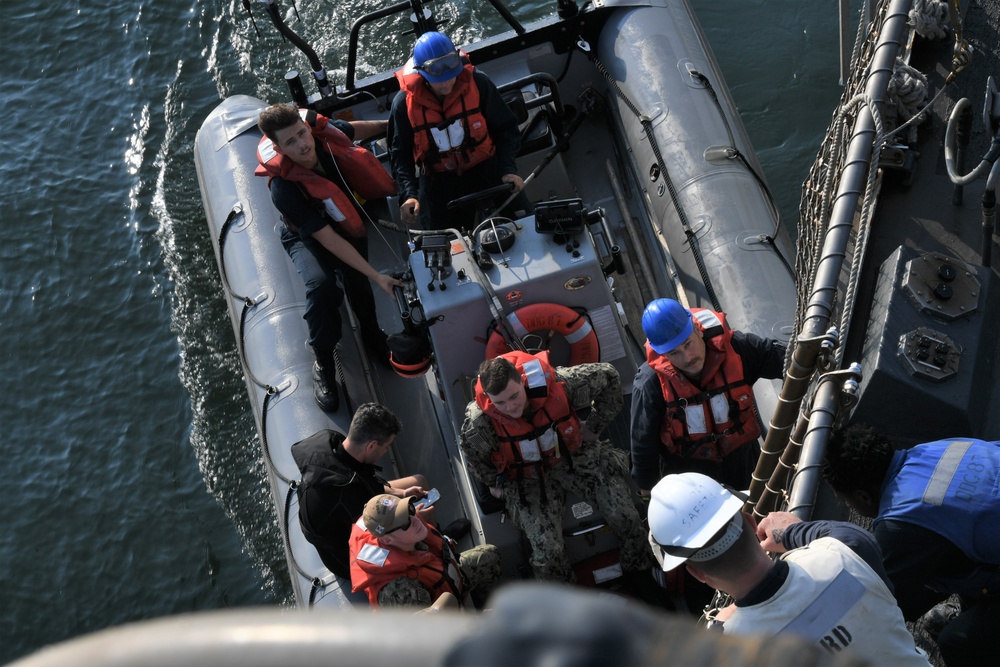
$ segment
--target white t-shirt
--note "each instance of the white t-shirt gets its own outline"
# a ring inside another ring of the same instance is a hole
[[[794,634],[817,644],[832,654],[848,651],[877,665],[918,666],[926,667],[930,664],[925,654],[917,649],[895,599],[879,576],[851,549],[836,539],[825,537],[782,555],[789,568],[789,576],[773,597],[759,604],[738,608],[722,626],[726,634],[763,635]]]

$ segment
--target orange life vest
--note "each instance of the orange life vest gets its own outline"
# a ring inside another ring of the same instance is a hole
[[[569,404],[564,385],[556,379],[555,371],[548,362],[548,350],[534,355],[519,351],[499,355],[512,362],[521,373],[528,393],[531,416],[530,420],[505,414],[495,407],[478,380],[475,387],[476,402],[492,423],[499,447],[491,456],[499,474],[506,475],[509,479],[538,478],[540,470],[557,464],[565,457],[578,451],[582,442],[579,419]],[[533,399],[533,394],[542,394]]]
[[[347,186],[364,200],[389,196],[396,193],[395,182],[372,153],[356,145],[324,116],[308,109],[300,109],[300,115],[317,141],[317,150],[326,150],[335,162]],[[260,139],[257,150],[258,165],[255,170],[255,175],[268,177],[268,186],[275,176],[300,184],[308,195],[322,203],[328,216],[337,222],[344,235],[359,238],[367,235],[364,223],[358,214],[351,197],[332,181],[310,169],[306,169],[275,150],[270,139],[266,135]]]
[[[439,100],[423,78],[412,66],[412,61],[395,74],[401,89],[407,92],[407,114],[413,130],[415,162],[425,171],[462,173],[493,156],[496,150],[480,106],[480,93],[473,77],[473,65],[466,63],[457,78],[453,89],[443,100]]]
[[[755,415],[752,387],[745,381],[742,360],[731,345],[733,332],[728,326],[724,314],[692,307],[695,328],[702,332],[706,345],[706,357],[701,376],[701,388],[697,387],[664,356],[657,353],[646,343],[647,362],[658,375],[666,404],[660,439],[669,453],[693,459],[718,461],[744,444],[754,441],[762,435]]]
[[[373,607],[379,607],[378,596],[383,587],[397,578],[404,577],[415,579],[430,591],[432,600],[436,600],[443,592],[451,592],[462,602],[464,593],[456,545],[425,521],[427,525],[427,534],[423,541],[429,549],[408,551],[379,545],[378,540],[367,531],[360,520],[353,525],[350,541],[352,592],[365,590]],[[415,515],[412,520],[424,520]]]

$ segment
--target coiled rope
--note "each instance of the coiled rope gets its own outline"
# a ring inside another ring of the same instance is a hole
[[[947,27],[949,12],[947,3],[940,0],[915,0],[913,6],[908,14],[911,24],[920,36],[930,40],[946,38],[948,34]]]

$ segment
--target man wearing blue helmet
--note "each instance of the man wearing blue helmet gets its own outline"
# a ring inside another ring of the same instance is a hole
[[[517,174],[515,158],[520,147],[520,134],[516,119],[489,78],[470,64],[445,34],[431,31],[420,36],[415,44],[413,56],[396,75],[401,91],[393,100],[390,116],[390,144],[393,173],[399,189],[400,215],[404,223],[411,224],[419,218],[424,229],[468,226],[474,214],[473,207],[450,211],[446,208],[448,201],[507,182],[520,192],[524,182]],[[530,208],[523,193],[506,208],[507,213]]]
[[[724,314],[700,308],[687,309],[675,300],[663,298],[652,301],[643,312],[642,325],[647,338],[646,349],[647,361],[640,367],[634,380],[631,413],[632,475],[642,494],[646,495],[663,475],[670,473],[699,472],[735,488],[747,488],[759,453],[760,428],[755,410],[752,386],[759,378],[775,379],[782,377],[785,352],[784,343],[729,329]]]

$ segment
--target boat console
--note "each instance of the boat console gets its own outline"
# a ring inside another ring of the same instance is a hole
[[[450,421],[458,428],[473,397],[478,367],[486,359],[519,346],[530,352],[549,349],[553,366],[599,361],[613,364],[618,371],[627,394],[639,362],[628,344],[620,304],[616,301],[611,274],[622,269],[602,209],[586,210],[580,198],[539,203],[533,215],[514,221],[504,218],[489,219],[467,234],[457,230],[422,233],[413,241],[403,298],[397,298],[409,334],[428,339],[437,390]],[[572,561],[585,563],[577,576],[594,584],[618,576],[615,536],[592,506],[577,498],[568,502],[563,526]],[[476,515],[489,541],[504,550],[520,550],[520,535],[501,514],[502,504],[481,483],[469,476],[463,461],[456,470],[472,493],[469,512]]]

